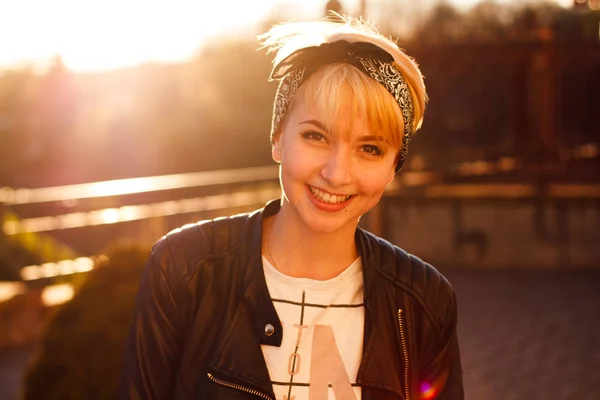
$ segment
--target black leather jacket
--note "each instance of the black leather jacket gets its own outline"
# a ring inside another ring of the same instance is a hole
[[[279,211],[279,201],[274,201],[255,213],[201,222],[175,230],[156,243],[152,250],[139,288],[134,318],[127,344],[124,363],[124,375],[118,396],[123,399],[275,399],[260,344],[279,346],[282,339],[282,327],[267,289],[261,258],[262,219]],[[359,228],[354,235],[363,264],[365,317],[363,353],[357,379],[364,400],[405,399],[463,399],[462,373],[456,330],[456,304],[452,287],[436,269],[397,247]],[[273,332],[264,328],[270,324],[275,328]]]

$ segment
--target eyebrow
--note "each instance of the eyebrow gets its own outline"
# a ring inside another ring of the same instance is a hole
[[[326,124],[314,119],[311,119],[300,122],[299,125],[308,124],[315,126],[324,131],[331,134],[331,130],[324,125]],[[382,136],[370,135],[364,135],[357,140],[360,142],[368,142],[372,141],[379,142],[388,142],[386,138]]]
[[[299,123],[299,125],[306,124],[310,124],[315,126],[324,131],[328,133],[331,133],[331,130],[325,126],[326,125],[319,121],[314,119],[310,119],[310,120],[303,121]]]
[[[361,136],[359,139],[359,141],[372,141],[383,142],[387,142],[387,140],[385,137],[381,136],[369,135],[364,135],[366,136]]]

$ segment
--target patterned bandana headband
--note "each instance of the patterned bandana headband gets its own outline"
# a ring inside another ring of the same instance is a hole
[[[281,80],[278,89],[275,99],[271,133],[271,141],[273,142],[293,98],[301,84],[307,80],[318,68],[325,65],[338,62],[348,63],[378,82],[394,97],[400,108],[404,119],[403,144],[398,156],[396,168],[396,173],[400,171],[406,159],[411,136],[414,117],[414,107],[408,84],[394,63],[393,57],[386,51],[371,43],[365,42],[350,42],[342,40],[298,50],[285,58],[274,67],[271,76],[271,80]]]

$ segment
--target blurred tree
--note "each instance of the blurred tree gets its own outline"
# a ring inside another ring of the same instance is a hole
[[[43,259],[37,254],[32,253],[15,241],[10,239],[0,232],[0,281],[16,281],[21,280],[19,273],[21,268],[28,265],[37,265],[41,263]]]
[[[429,14],[425,15],[413,34],[413,39],[422,43],[480,42],[508,40],[546,40],[550,37],[560,40],[591,40],[598,41],[598,22],[600,22],[600,12],[577,12],[572,9],[567,9],[552,3],[545,2],[507,5],[499,3],[495,0],[486,0],[477,4],[465,12],[460,12],[446,1],[442,0],[435,5]]]
[[[382,0],[374,4],[380,5],[377,9],[371,6],[369,16],[378,22],[382,32],[386,32],[398,37],[401,41],[405,41],[412,37],[416,34],[415,31],[425,19],[425,15],[429,15],[429,8],[426,2],[419,2],[411,0]]]
[[[88,278],[71,301],[58,308],[49,323],[34,360],[26,374],[23,399],[114,399],[120,378],[125,339],[132,320],[135,295],[148,252],[146,249],[128,245],[116,247],[106,253],[110,260],[108,264],[89,273]]]
[[[512,9],[493,0],[486,0],[477,4],[468,11],[465,16],[465,39],[477,41],[498,41],[506,39],[510,33],[509,27],[513,22],[514,15]]]
[[[39,80],[30,68],[24,68],[19,70],[8,70],[0,74],[0,185],[14,185],[18,180],[14,173],[22,168],[26,155],[26,149],[32,145],[30,142],[31,138],[25,134],[26,125],[33,103],[37,97],[37,93],[39,85]]]
[[[484,157],[496,157],[502,154],[527,157],[533,154],[548,127],[560,126],[563,143],[569,143],[577,137],[589,137],[596,131],[587,110],[598,109],[594,106],[595,96],[589,88],[595,86],[593,67],[598,65],[597,27],[600,21],[596,21],[595,44],[580,32],[587,24],[586,19],[597,17],[600,13],[589,12],[579,13],[550,4],[501,5],[493,1],[483,1],[462,14],[445,2],[440,2],[418,27],[411,40],[405,46],[419,62],[425,75],[430,100],[422,133],[415,137],[413,149],[442,169],[449,163]],[[546,110],[557,106],[561,113],[544,113],[548,118],[536,117],[536,108],[542,98],[548,101]],[[556,100],[550,99],[541,88],[562,94]],[[546,78],[542,79],[539,71],[542,66],[546,72]],[[582,101],[586,96],[593,101]],[[452,145],[452,152],[445,151]]]
[[[420,42],[429,43],[452,42],[462,38],[464,35],[463,31],[464,27],[464,17],[453,5],[446,1],[440,1],[433,9],[428,16],[419,24],[414,37]]]
[[[269,138],[272,104],[276,86],[267,82],[271,67],[270,60],[262,51],[256,51],[256,41],[237,40],[217,42],[207,47],[191,64],[188,73],[193,75],[186,83],[195,96],[195,110],[188,110],[196,113],[192,132],[188,131],[186,147],[187,151],[193,151],[195,169],[233,168],[246,166],[263,165],[270,161],[270,149]],[[188,115],[188,119],[195,116]]]
[[[5,72],[0,77],[0,185],[37,186],[215,169],[262,165],[271,163],[268,138],[275,84],[267,82],[271,62],[254,40],[231,37],[210,42],[192,61],[182,64],[150,64],[116,71],[93,74],[71,74],[57,59],[48,73],[38,77],[30,70]],[[426,13],[423,3],[406,0],[383,0],[369,8],[371,14],[385,19],[385,32],[402,39],[400,44],[418,59],[425,73],[431,99],[424,129],[447,133],[448,142],[486,141],[479,136],[486,132],[490,140],[526,124],[526,118],[519,121],[510,111],[521,109],[526,102],[528,54],[543,42],[558,46],[576,41],[598,43],[599,12],[579,12],[541,3],[509,6],[488,0],[462,13],[445,0]],[[567,46],[556,51],[566,72],[560,78],[571,100],[587,96],[577,88],[586,86],[570,78],[592,71],[595,64],[581,70],[588,56],[570,59],[565,54],[577,53],[579,46]],[[575,103],[563,107],[574,121],[580,113]],[[283,6],[273,11],[281,14],[263,26],[264,30],[275,20],[285,20]],[[421,18],[410,38],[408,26]]]

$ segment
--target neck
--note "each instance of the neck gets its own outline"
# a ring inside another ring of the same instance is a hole
[[[358,222],[347,225],[333,232],[314,232],[305,224],[297,223],[298,219],[290,217],[289,212],[283,208],[278,213],[263,222],[263,253],[269,260],[274,267],[284,274],[292,277],[325,280],[333,278],[345,270],[359,256],[355,243],[355,232]]]

